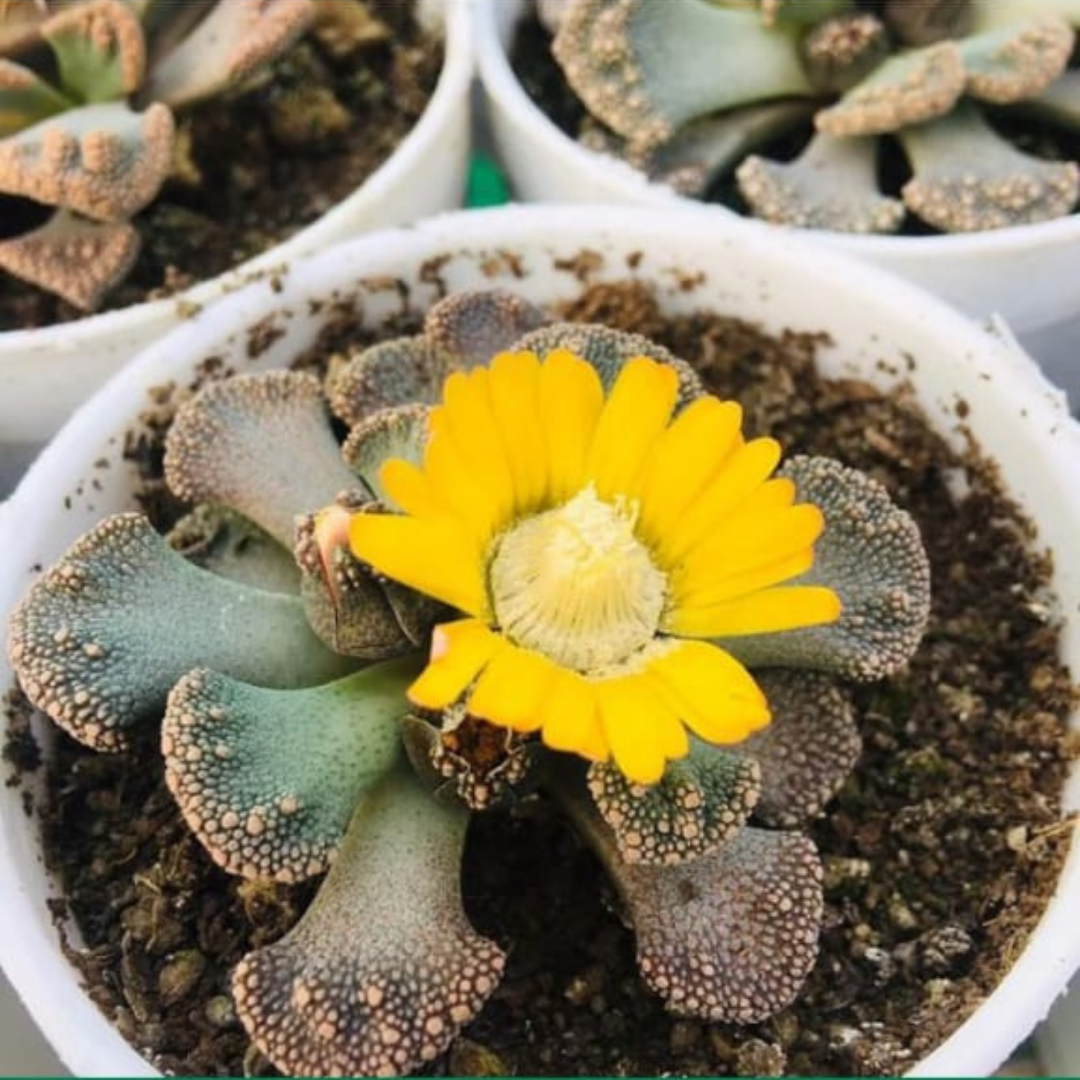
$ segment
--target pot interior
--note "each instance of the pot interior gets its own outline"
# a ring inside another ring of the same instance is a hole
[[[172,383],[184,387],[207,362],[245,373],[287,364],[343,312],[358,313],[370,328],[406,310],[424,311],[446,290],[504,287],[545,305],[574,297],[586,282],[638,280],[651,282],[667,314],[709,307],[752,321],[775,335],[790,329],[829,335],[818,356],[823,375],[864,379],[885,390],[909,385],[931,424],[957,448],[972,440],[998,464],[1005,489],[1038,527],[1034,543],[1055,555],[1048,606],[1063,620],[1062,657],[1074,673],[1080,670],[1080,568],[1070,554],[1080,529],[1080,434],[1055,393],[1023,354],[900,281],[809,247],[797,239],[728,224],[709,228],[693,213],[593,209],[508,209],[437,218],[414,229],[378,234],[293,266],[272,282],[257,282],[156,345],[80,410],[29,473],[0,518],[5,571],[0,581],[0,617],[4,618],[41,568],[50,564],[87,528],[111,512],[136,508],[131,462],[125,459],[125,439],[152,405],[154,389]],[[71,1069],[145,1075],[149,1068],[110,1027],[82,992],[76,974],[61,954],[45,900],[56,894],[39,858],[36,823],[22,802],[37,795],[5,787],[0,794],[0,860],[7,868],[0,898],[0,919],[19,930],[0,945],[4,967]],[[961,1075],[995,1067],[1039,1019],[1080,959],[1080,929],[1067,906],[1080,890],[1080,855],[1072,850],[1058,894],[1014,972],[961,1030],[915,1069],[922,1075]],[[1080,783],[1074,771],[1066,806],[1080,807]],[[5,658],[0,660],[0,689],[7,690],[13,679]],[[1049,969],[1053,986],[1029,989]]]

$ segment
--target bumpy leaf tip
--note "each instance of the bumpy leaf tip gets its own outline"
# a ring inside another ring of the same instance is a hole
[[[757,217],[779,224],[849,233],[895,233],[902,223],[905,210],[902,201],[880,194],[876,184],[876,150],[872,140],[853,137],[839,139],[819,132],[799,157],[789,162],[777,162],[755,155],[746,158],[736,171],[739,190]]]
[[[137,257],[141,242],[138,232],[127,222],[98,223],[80,219],[61,209],[41,227],[0,242],[0,268],[20,279],[47,290],[83,311],[94,311],[108,292],[124,278]]]
[[[355,809],[366,793],[396,763],[400,753],[399,721],[408,707],[403,693],[417,666],[407,660],[374,666],[321,687],[304,690],[261,689],[200,668],[181,679],[170,694],[161,736],[167,782],[189,826],[219,865],[231,873],[291,882],[325,871],[335,854]]]
[[[964,91],[965,72],[959,47],[952,40],[890,57],[867,78],[854,86],[833,105],[818,112],[814,119],[818,130],[836,136],[870,135],[891,132],[941,116],[950,110]]]
[[[173,684],[192,668],[210,663],[239,677],[271,686],[309,685],[343,674],[349,663],[325,649],[308,627],[298,599],[229,582],[185,562],[140,514],[128,513],[107,518],[74,543],[67,553],[37,580],[14,611],[9,626],[8,648],[13,668],[30,700],[75,738],[99,750],[119,750],[127,743],[129,727],[159,713]]]
[[[48,205],[65,207],[100,221],[120,221],[132,217],[156,196],[172,164],[174,121],[169,108],[157,102],[141,113],[134,112],[121,102],[88,105],[57,114],[0,141],[0,191],[23,196]]]
[[[645,786],[629,782],[617,767],[607,763],[593,763],[588,770],[588,788],[605,822],[612,829],[621,858],[629,864],[676,865],[697,858],[727,842],[745,823],[758,799],[761,781],[760,769],[753,760],[694,742],[689,758],[669,763],[659,784]]]
[[[785,666],[829,671],[857,681],[875,681],[899,669],[911,656],[922,637],[929,614],[930,598],[929,562],[915,520],[893,503],[884,487],[869,477],[828,458],[797,456],[785,463],[777,473],[794,481],[799,499],[817,505],[825,516],[825,531],[815,544],[815,565],[797,583],[828,585],[841,597],[842,614],[835,623],[776,634],[726,638],[721,644],[750,667]]]
[[[338,856],[316,898],[297,926],[283,940],[246,956],[232,976],[238,1014],[255,1042],[281,1070],[295,1076],[360,1075],[389,1076],[404,1074],[442,1053],[459,1029],[473,1017],[499,982],[504,964],[502,949],[472,930],[460,905],[460,854],[468,817],[462,809],[436,803],[411,774],[392,773],[358,809]]]
[[[712,853],[674,868],[627,865],[615,873],[637,937],[638,964],[644,978],[676,1014],[734,1023],[758,1023],[779,1011],[796,997],[815,959],[823,905],[821,867],[814,844],[804,836],[747,828]]]
[[[183,499],[221,503],[244,514],[290,549],[293,543],[296,518],[331,503],[340,492],[358,487],[358,481],[341,460],[340,449],[332,433],[318,380],[309,375],[284,370],[235,377],[208,385],[179,409],[166,441],[165,472],[169,487]]]

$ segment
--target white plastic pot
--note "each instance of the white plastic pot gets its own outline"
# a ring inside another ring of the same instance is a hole
[[[56,431],[73,409],[134,355],[183,321],[198,321],[205,305],[247,283],[254,274],[272,274],[297,257],[366,231],[409,222],[426,215],[461,206],[465,188],[470,140],[470,94],[473,70],[471,7],[465,0],[420,0],[419,15],[425,23],[445,35],[445,61],[432,97],[423,115],[387,161],[350,196],[286,241],[230,271],[173,297],[91,316],[52,327],[0,333],[0,494],[5,474],[12,475]]]
[[[1071,555],[1080,527],[1080,429],[1065,413],[1060,393],[1049,387],[1032,361],[999,338],[907,283],[787,234],[754,228],[736,220],[671,209],[576,207],[513,207],[436,217],[410,229],[375,233],[292,265],[276,285],[258,280],[154,345],[80,409],[31,469],[0,515],[0,626],[41,567],[51,564],[82,532],[110,512],[133,507],[133,476],[120,457],[125,435],[146,405],[148,389],[170,379],[186,385],[202,358],[214,354],[242,372],[283,365],[312,342],[338,302],[354,300],[373,326],[407,301],[388,282],[404,282],[409,303],[423,310],[439,297],[430,266],[450,289],[505,286],[543,304],[571,298],[581,287],[570,267],[584,250],[603,256],[596,280],[639,278],[657,285],[659,301],[669,313],[708,307],[759,323],[767,330],[825,331],[831,341],[819,358],[825,374],[860,378],[884,387],[909,380],[932,425],[957,446],[965,445],[962,426],[997,463],[1010,496],[1037,523],[1039,543],[1055,554],[1051,603],[1064,621],[1063,659],[1080,672],[1080,566]],[[89,1001],[60,949],[45,900],[56,891],[40,863],[37,824],[24,813],[18,791],[0,789],[0,963],[66,1064],[79,1075],[147,1075],[151,1071]],[[1080,962],[1080,851],[1075,843],[1055,896],[1016,966],[975,1015],[911,1073],[918,1076],[972,1076],[990,1073],[1039,1022]],[[247,356],[247,329],[266,318],[282,333],[257,359]],[[1080,775],[1065,794],[1069,807],[1080,805]],[[13,678],[0,658],[0,694]]]
[[[1080,405],[1080,213],[1058,221],[965,235],[915,237],[857,236],[820,232],[810,234],[817,240],[891,270],[927,288],[976,319],[1001,315],[1050,376],[1069,391],[1075,405]],[[524,201],[633,203],[661,207],[675,204],[692,207],[714,219],[738,216],[718,204],[704,204],[676,195],[669,187],[648,181],[642,173],[617,159],[584,148],[558,128],[527,94],[510,66],[507,50],[526,0],[473,0],[477,59],[491,135],[516,195]],[[779,226],[757,223],[762,229],[779,230]]]

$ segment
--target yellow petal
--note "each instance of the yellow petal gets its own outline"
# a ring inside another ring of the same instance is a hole
[[[807,572],[814,565],[814,548],[808,547],[791,554],[726,574],[715,574],[707,578],[695,579],[687,591],[673,590],[672,611],[685,607],[699,607],[722,602],[782,583]]]
[[[717,532],[698,543],[671,572],[670,580],[677,596],[683,596],[708,587],[717,579],[770,562],[775,561],[812,546],[824,529],[824,518],[819,508],[811,504],[800,504],[755,514],[738,515],[724,522]]]
[[[602,499],[611,499],[619,494],[634,495],[644,466],[658,439],[665,429],[678,393],[678,377],[673,368],[644,357],[637,357],[628,361],[619,373],[598,421],[587,464],[587,472]]]
[[[424,471],[413,463],[403,459],[391,458],[382,463],[379,472],[380,483],[395,506],[406,514],[416,517],[444,517],[448,512],[447,506],[438,496]]]
[[[673,566],[704,537],[714,531],[718,523],[762,487],[779,462],[781,452],[779,444],[771,438],[759,438],[746,443],[732,453],[684,515],[669,523],[658,543],[659,561],[666,567]]]
[[[417,519],[393,515],[358,513],[352,517],[349,536],[350,546],[356,557],[391,578],[474,616],[486,617],[488,605],[483,572],[482,551],[460,523],[452,519]]]
[[[556,667],[556,675],[542,704],[543,722],[541,737],[544,744],[554,750],[575,753],[592,761],[606,761],[609,756],[609,747],[601,725],[593,685],[578,674]]]
[[[634,677],[601,680],[594,683],[602,725],[615,763],[628,780],[643,784],[654,784],[662,778],[667,758],[665,751],[671,746],[671,738],[665,738],[665,728],[670,722],[680,727],[677,716],[654,694],[647,692],[642,679]]]
[[[473,534],[482,550],[506,521],[506,506],[492,488],[465,460],[451,430],[447,414],[436,408],[431,414],[429,439],[425,454],[423,470],[430,490],[448,507],[448,513],[459,520],[467,530]]]
[[[788,630],[834,622],[841,615],[841,602],[833,590],[818,586],[785,586],[781,585],[715,604],[697,607],[684,606],[673,612],[664,628],[669,632],[686,637],[731,637]]]
[[[734,657],[715,646],[703,642],[683,641],[650,663],[647,674],[669,705],[694,733],[704,740],[715,743],[736,743],[769,722],[770,715],[765,697],[748,671]]]
[[[556,674],[556,666],[540,654],[508,644],[496,653],[481,674],[468,702],[468,711],[474,715],[491,723],[523,733],[539,730],[543,724],[540,706]]]
[[[469,477],[486,492],[494,507],[493,516],[497,521],[506,522],[512,517],[515,503],[513,478],[500,432],[492,411],[488,384],[489,374],[485,368],[476,368],[471,373],[456,372],[450,375],[444,384],[443,405],[434,409],[431,423],[435,425],[435,416],[443,414],[447,430]]]
[[[499,353],[491,363],[488,383],[493,414],[498,424],[515,488],[515,508],[517,513],[527,512],[541,505],[548,493],[547,449],[545,437],[540,425],[538,394],[540,362],[533,352]]]
[[[426,668],[407,690],[407,697],[415,704],[428,709],[443,709],[455,702],[504,643],[500,637],[477,619],[466,619],[438,626],[433,630],[431,658]]]
[[[641,512],[639,527],[642,536],[654,543],[660,540],[668,529],[680,519],[727,457],[741,442],[742,408],[736,403],[707,396],[696,399],[681,412],[659,439],[646,466],[640,488]]]
[[[564,348],[548,353],[541,367],[538,385],[538,409],[546,440],[551,501],[557,503],[567,500],[584,487],[586,480],[585,471],[587,456],[604,402],[604,394],[600,378],[593,366]]]

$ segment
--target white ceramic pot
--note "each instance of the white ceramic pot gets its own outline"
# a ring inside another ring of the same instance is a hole
[[[567,267],[583,250],[603,255],[597,279],[636,276],[657,284],[660,302],[670,313],[709,307],[759,323],[767,330],[825,331],[832,343],[819,356],[825,374],[860,378],[884,387],[909,380],[932,425],[959,448],[969,430],[998,465],[1008,493],[1038,525],[1039,542],[1053,552],[1052,604],[1064,620],[1063,659],[1080,672],[1080,566],[1071,555],[1080,527],[1080,428],[1064,412],[1062,400],[1026,356],[914,286],[788,234],[762,230],[725,217],[704,222],[699,213],[626,207],[512,207],[440,216],[409,229],[375,233],[292,265],[275,287],[263,279],[239,291],[153,346],[81,408],[36,462],[0,514],[0,627],[33,578],[104,514],[134,507],[131,471],[119,460],[124,434],[145,407],[148,389],[166,380],[187,383],[201,359],[212,354],[245,371],[283,365],[312,342],[337,301],[360,296],[365,319],[375,323],[401,307],[401,293],[385,285],[396,278],[408,285],[408,302],[423,310],[437,299],[436,286],[421,270],[439,255],[440,276],[450,289],[505,286],[543,304],[573,297],[581,285]],[[150,1070],[83,994],[77,974],[62,955],[45,901],[55,890],[40,863],[37,824],[24,813],[18,792],[0,789],[0,962],[66,1064],[79,1075],[148,1075]],[[973,1017],[911,1073],[918,1076],[972,1076],[990,1073],[1040,1021],[1080,961],[1080,845],[1074,844],[1057,893],[1014,969]],[[246,328],[269,317],[282,333],[257,360],[246,356]],[[1065,797],[1072,808],[1080,804],[1079,775]],[[11,684],[11,672],[0,658],[0,694]],[[960,399],[968,405],[962,422],[955,407]],[[687,290],[688,276],[700,273],[700,283]]]
[[[285,242],[230,271],[174,297],[90,316],[54,327],[0,333],[0,497],[7,477],[17,476],[35,450],[58,429],[72,410],[136,353],[183,321],[198,321],[202,307],[247,282],[254,274],[272,274],[295,258],[372,229],[408,223],[426,215],[461,206],[465,188],[470,142],[470,95],[473,71],[471,9],[466,0],[420,0],[419,15],[425,23],[445,36],[445,61],[431,100],[418,122],[387,161],[346,199]]]
[[[1080,406],[1080,213],[1061,220],[976,234],[920,237],[860,236],[815,232],[812,237],[899,274],[927,288],[976,319],[1000,314],[1052,378],[1067,389],[1075,406]],[[706,205],[676,195],[669,187],[651,182],[626,163],[584,148],[560,130],[529,97],[510,66],[507,49],[527,0],[471,0],[475,8],[476,54],[492,140],[517,196],[525,201],[634,203],[655,206],[688,205],[713,218],[737,216],[718,204]],[[759,222],[761,228],[776,231],[779,227]]]

